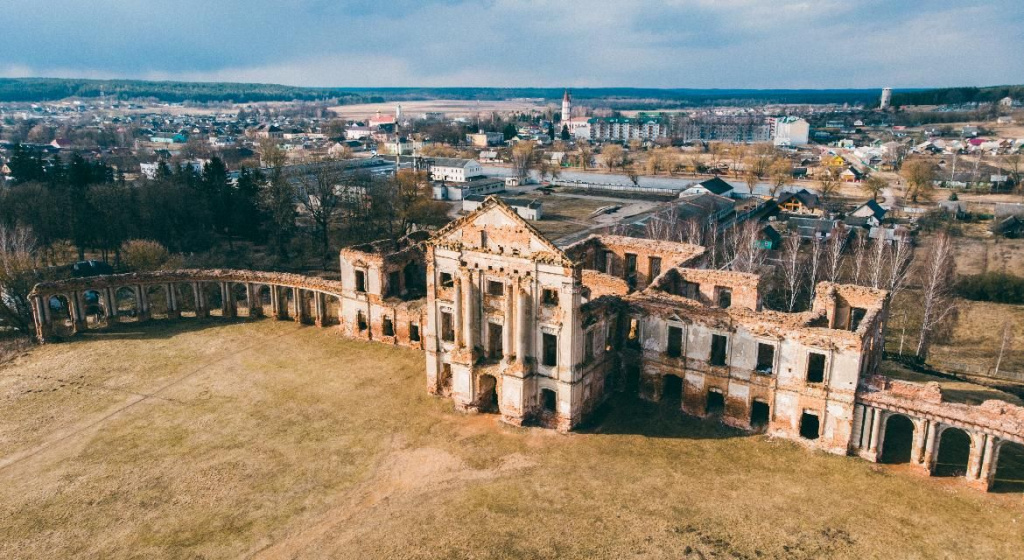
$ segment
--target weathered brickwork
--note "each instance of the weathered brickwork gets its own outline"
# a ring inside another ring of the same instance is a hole
[[[823,282],[817,285],[811,310],[792,314],[762,310],[758,275],[703,269],[704,249],[694,245],[611,236],[593,236],[561,250],[497,198],[490,198],[476,211],[452,223],[432,236],[419,232],[406,237],[345,248],[340,253],[340,280],[238,270],[181,270],[87,278],[40,284],[31,293],[39,341],[55,340],[55,324],[64,323],[74,332],[94,323],[116,320],[126,300],[135,320],[146,320],[158,313],[174,318],[181,315],[266,316],[335,328],[348,337],[421,349],[425,352],[427,391],[453,399],[458,410],[498,412],[506,423],[540,425],[567,432],[580,424],[613,393],[626,392],[745,430],[760,431],[828,452],[881,460],[888,435],[899,424],[914,427],[910,462],[933,473],[947,434],[962,431],[972,447],[963,474],[972,485],[987,489],[992,483],[1000,452],[1008,444],[1024,444],[1024,408],[994,400],[975,406],[944,402],[939,386],[889,380],[877,375],[888,314],[888,293],[875,289]],[[55,309],[67,309],[67,319],[55,317]]]

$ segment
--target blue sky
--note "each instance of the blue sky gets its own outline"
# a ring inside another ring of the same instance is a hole
[[[485,0],[473,1],[447,0],[0,0],[0,76],[107,77],[262,82],[309,86],[467,86],[775,88],[914,87],[1024,83],[1024,0],[844,0]]]

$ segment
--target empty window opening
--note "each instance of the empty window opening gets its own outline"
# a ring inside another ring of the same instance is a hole
[[[594,338],[597,333],[593,330],[584,333],[584,357],[585,361],[589,361],[593,359],[594,355]]]
[[[606,273],[606,274],[613,275],[614,261],[614,254],[610,251],[605,251],[600,253],[600,265],[599,270]]]
[[[556,289],[545,288],[542,292],[542,304],[546,306],[557,306],[559,301],[559,295]]]
[[[557,395],[555,391],[551,389],[541,389],[541,403],[543,411],[552,413],[556,411],[557,405]]]
[[[557,365],[557,346],[558,338],[555,334],[543,333],[542,336],[542,350],[543,365],[552,367]]]
[[[488,342],[487,346],[488,350],[488,357],[494,359],[499,359],[503,356],[502,337],[503,332],[502,325],[488,321]]]
[[[819,438],[819,433],[820,427],[819,422],[819,418],[816,414],[808,412],[804,412],[801,417],[800,428],[800,436],[809,440],[815,440]]]
[[[682,398],[683,380],[678,376],[669,374],[663,377],[662,395],[661,400],[665,402],[674,403],[680,402]]]
[[[731,307],[732,297],[732,293],[730,288],[716,287],[716,302],[718,307],[725,309]]]
[[[632,275],[636,273],[637,261],[637,255],[630,253],[625,253],[625,272],[627,276]]]
[[[452,367],[450,363],[442,363],[440,385],[442,393],[446,394],[450,392],[452,381]]]
[[[716,390],[710,390],[707,394],[706,409],[706,414],[714,416],[721,415],[725,409],[725,399],[723,393]]]
[[[449,312],[441,312],[441,337],[443,342],[453,342],[455,337],[454,336],[453,315]]]
[[[357,270],[355,273],[355,291],[360,292],[366,292],[365,276],[365,272]]]
[[[487,281],[487,291],[488,295],[493,296],[500,296],[504,295],[504,285],[502,282],[494,281]]]
[[[775,357],[775,345],[764,343],[758,343],[757,351],[756,372],[769,375],[773,372]]]
[[[388,279],[388,287],[387,294],[391,296],[396,296],[400,295],[401,291],[401,276],[399,271],[389,272]]]
[[[770,418],[770,406],[765,402],[756,400],[752,402],[751,411],[750,424],[753,429],[762,429],[768,426]]]
[[[440,272],[440,283],[442,287],[449,288],[454,286],[454,281],[452,273]]]
[[[652,279],[660,275],[661,271],[661,267],[662,261],[660,257],[649,257],[649,262],[650,278]]]
[[[728,340],[726,336],[722,335],[712,335],[711,352],[710,361],[711,365],[720,366],[726,365],[727,361],[727,346]]]
[[[866,310],[862,308],[855,307],[851,309],[849,330],[856,331],[866,314]]]
[[[695,300],[699,300],[700,288],[700,284],[683,280],[679,287],[679,293],[677,295]]]
[[[410,323],[409,328],[409,333],[410,341],[415,342],[420,341],[419,326],[414,323]]]
[[[668,329],[668,334],[667,355],[670,357],[680,357],[682,352],[682,334],[683,332],[681,327],[671,326]]]
[[[357,320],[358,330],[363,331],[367,330],[368,326],[365,315],[362,311],[357,311]]]
[[[394,336],[394,328],[392,320],[388,317],[384,317],[382,326],[383,336]]]
[[[480,247],[485,248],[487,248],[488,244],[488,240],[487,233],[485,230],[481,230],[480,233]]]
[[[634,318],[635,319],[630,319],[629,330],[627,336],[627,345],[629,348],[638,349],[640,348],[640,343],[639,320]]]
[[[808,356],[807,369],[807,377],[806,379],[808,383],[822,383],[824,379],[826,356],[823,354],[815,352],[810,352]]]

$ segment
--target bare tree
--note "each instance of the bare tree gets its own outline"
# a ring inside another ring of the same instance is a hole
[[[529,172],[536,162],[535,153],[535,145],[533,141],[522,141],[517,143],[512,147],[510,157],[514,173],[521,183],[525,183],[529,176]]]
[[[35,281],[33,271],[35,264],[36,241],[30,230],[24,227],[9,228],[0,223],[0,319],[5,323],[24,333],[30,333],[33,323],[28,295]]]
[[[775,198],[782,187],[792,182],[793,176],[792,166],[788,159],[782,158],[778,158],[770,164],[768,171],[771,187],[770,194],[772,198]]]
[[[884,267],[885,261],[888,251],[883,239],[879,238],[874,241],[870,262],[871,269],[870,282],[871,287],[878,289],[883,287],[884,275]]]
[[[851,262],[851,269],[849,277],[850,281],[854,284],[861,285],[864,271],[863,266],[870,248],[868,241],[868,237],[865,233],[858,231],[854,238],[852,250],[853,254]]]
[[[330,243],[330,233],[342,207],[342,183],[344,171],[334,162],[323,161],[310,164],[308,172],[301,175],[299,180],[298,199],[301,205],[312,221],[322,263],[325,269],[329,261]],[[356,196],[367,194],[357,193]]]
[[[889,245],[887,264],[888,262],[886,289],[888,289],[893,298],[905,288],[914,255],[913,247],[910,241],[897,241]]]
[[[762,226],[755,220],[748,220],[738,227],[735,236],[738,240],[737,255],[733,261],[733,270],[740,272],[755,273],[761,270],[767,257],[767,251],[759,245]]]
[[[825,241],[816,236],[812,238],[809,259],[809,270],[808,278],[809,292],[813,294],[815,286],[819,279],[819,275],[822,270],[824,262],[824,251]]]
[[[903,165],[900,172],[906,182],[906,187],[905,194],[911,201],[916,203],[920,199],[927,200],[934,189],[933,183],[936,173],[936,168],[934,164],[926,160],[917,158],[907,160]]]
[[[601,159],[605,166],[611,169],[618,167],[624,167],[627,159],[625,151],[622,146],[615,144],[606,144],[601,151]]]
[[[920,283],[922,287],[921,303],[922,319],[916,355],[922,360],[926,360],[935,329],[957,309],[953,288],[955,269],[953,243],[951,237],[946,232],[940,232],[933,240],[920,271]]]
[[[780,257],[781,271],[787,298],[787,309],[790,313],[795,310],[797,300],[804,273],[804,264],[800,254],[801,238],[796,232],[789,232],[784,241]]]
[[[861,183],[861,190],[867,194],[871,195],[873,200],[877,200],[878,196],[888,187],[888,182],[882,177],[875,175],[871,175]]]
[[[826,244],[824,249],[825,257],[824,277],[831,282],[837,282],[841,271],[844,254],[850,234],[848,228],[840,222],[833,231],[831,237]]]

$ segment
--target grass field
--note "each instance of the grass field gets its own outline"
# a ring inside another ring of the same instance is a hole
[[[73,342],[36,348],[0,368],[0,557],[7,558],[817,558],[1019,558],[1024,541],[1024,505],[1019,494],[985,495],[950,479],[930,479],[910,471],[807,451],[791,443],[751,436],[679,416],[675,412],[626,400],[614,403],[590,429],[568,435],[502,426],[494,415],[463,415],[425,392],[421,353],[380,345],[342,340],[330,332],[283,322],[224,323],[181,320],[91,333]]]

